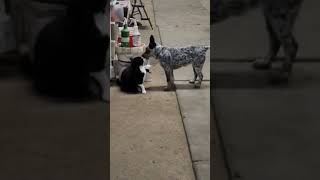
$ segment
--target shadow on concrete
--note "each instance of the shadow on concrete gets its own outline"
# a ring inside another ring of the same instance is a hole
[[[184,85],[183,83],[182,85],[180,81],[178,85],[176,82],[176,89],[179,90],[201,90],[205,89],[210,88],[210,85],[205,83],[204,82],[201,86],[201,88],[195,88],[193,84],[189,84],[189,82],[187,81],[183,81]],[[146,88],[147,91],[165,91],[163,90],[167,87],[165,86],[154,86]]]
[[[267,81],[269,75],[268,71],[259,71],[255,70],[251,67],[251,63],[214,63],[213,80],[214,85],[213,96],[217,125],[220,132],[223,143],[223,148],[226,155],[227,164],[230,168],[232,179],[236,179],[240,177],[244,179],[253,180],[258,179],[262,180],[267,179],[281,180],[285,179],[311,179],[317,176],[320,158],[317,152],[320,150],[320,145],[317,140],[320,136],[319,130],[320,126],[319,122],[320,114],[318,109],[320,96],[320,64],[315,57],[315,62],[300,62],[295,64],[291,79],[287,84],[273,85]]]
[[[15,56],[7,54],[6,57],[0,56],[0,147],[0,179],[11,180],[21,179],[28,180],[42,180],[47,179],[74,180],[72,179],[82,180],[93,179],[98,180],[107,178],[109,146],[108,140],[109,128],[109,104],[96,101],[97,100],[75,100],[40,96],[33,90],[32,81],[22,70],[21,67],[23,61]]]
[[[281,65],[280,60],[274,63],[271,70],[256,70],[252,68],[251,60],[247,59],[226,61],[220,59],[214,63],[214,67],[212,71],[213,80],[214,84],[214,88],[219,89],[244,89],[248,88],[257,89],[289,88],[295,89],[307,87],[311,85],[312,83],[320,81],[313,73],[312,71],[306,71],[303,67],[310,63],[315,64],[320,63],[320,58],[311,58],[307,59],[297,59],[294,64],[293,72],[288,82],[274,83],[273,79],[276,73],[279,72],[279,68]]]

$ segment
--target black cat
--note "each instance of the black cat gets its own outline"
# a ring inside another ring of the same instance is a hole
[[[237,16],[241,15],[245,12],[252,8],[259,7],[263,10],[267,29],[269,36],[270,43],[269,50],[265,58],[256,60],[253,64],[255,68],[260,69],[266,69],[270,68],[272,60],[275,58],[281,46],[284,48],[285,57],[282,63],[282,73],[286,79],[292,70],[292,62],[296,57],[298,49],[298,44],[293,34],[294,24],[297,16],[298,16],[303,0],[213,0],[213,7],[211,11],[211,24],[220,22],[226,19],[231,16]]]
[[[106,0],[97,0],[83,1],[72,0],[67,5],[67,10],[66,14],[58,17],[41,30],[37,38],[34,49],[34,61],[35,87],[41,92],[50,95],[66,97],[83,97],[91,94],[89,85],[93,78],[100,84],[101,94],[101,98],[107,100],[107,74],[105,70],[106,64],[106,53],[109,45],[108,26],[109,21],[106,15],[107,6],[108,4]],[[95,77],[92,78],[92,73],[95,73]]]
[[[131,62],[129,66],[122,70],[120,77],[117,82],[123,92],[132,93],[141,93],[146,94],[146,91],[143,83],[144,83],[146,76],[147,72],[149,72],[150,65],[144,65],[144,59],[141,57],[136,57],[131,59]]]

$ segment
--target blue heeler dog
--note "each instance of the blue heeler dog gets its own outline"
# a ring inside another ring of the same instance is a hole
[[[179,48],[172,48],[163,46],[155,42],[154,38],[151,34],[149,44],[145,52],[142,57],[149,59],[149,57],[153,57],[159,60],[161,65],[165,72],[167,80],[167,86],[165,90],[169,91],[171,90],[175,90],[174,77],[173,70],[187,65],[192,64],[193,69],[194,73],[194,79],[189,82],[195,84],[195,88],[201,88],[201,83],[203,79],[202,69],[206,58],[206,53],[210,46],[191,46]]]
[[[287,80],[289,76],[292,69],[292,64],[297,54],[298,48],[298,44],[293,34],[294,25],[297,17],[299,13],[303,0],[214,0],[213,3],[213,8],[211,12],[211,24],[217,23],[225,20],[232,16],[238,16],[243,14],[249,10],[256,7],[260,7],[263,11],[265,19],[266,26],[269,36],[269,49],[265,58],[256,60],[253,65],[255,69],[267,69],[271,67],[271,63],[275,58],[281,46],[282,46],[284,51],[285,57],[282,63],[282,69],[280,78]]]

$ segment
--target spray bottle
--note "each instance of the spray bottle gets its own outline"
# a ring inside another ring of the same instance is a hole
[[[124,27],[121,32],[121,46],[124,47],[129,47],[129,40],[130,32],[128,28],[127,20],[125,19],[124,23]]]
[[[134,20],[133,37],[133,46],[136,47],[140,47],[141,45],[141,35],[138,29],[138,27],[136,19],[132,19]]]

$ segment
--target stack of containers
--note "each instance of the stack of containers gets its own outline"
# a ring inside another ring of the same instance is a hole
[[[138,56],[140,56],[144,53],[145,49],[145,45],[141,43],[141,40],[140,33],[138,30],[138,25],[137,27],[135,22],[135,27],[128,27],[127,21],[123,22],[125,23],[124,27],[120,27],[119,29],[120,33],[119,34],[118,43],[116,46],[116,52],[118,59],[117,63],[118,67],[117,71],[117,75],[120,75],[122,70],[130,65],[131,61],[130,58]]]

